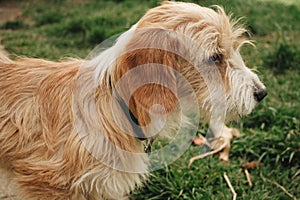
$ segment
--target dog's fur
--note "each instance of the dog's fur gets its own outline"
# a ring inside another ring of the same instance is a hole
[[[172,115],[178,104],[179,83],[174,70],[187,80],[194,90],[203,120],[207,120],[215,135],[220,137],[226,128],[223,120],[216,117],[224,115],[225,121],[250,113],[258,101],[254,94],[257,89],[265,90],[264,86],[253,72],[246,67],[239,53],[239,49],[247,40],[243,38],[244,29],[228,17],[219,6],[216,11],[193,4],[166,2],[160,6],[149,10],[136,25],[120,36],[114,45],[90,61],[74,59],[60,62],[52,62],[41,59],[21,58],[14,61],[3,55],[0,56],[0,151],[1,167],[7,169],[20,187],[23,198],[42,199],[123,199],[146,178],[148,161],[147,154],[143,154],[143,143],[123,128],[128,127],[132,133],[130,124],[118,104],[114,104],[113,89],[128,72],[142,65],[147,69],[130,75],[115,93],[122,99],[129,98],[128,107],[142,127],[158,125],[150,123],[154,115]],[[141,79],[160,76],[168,86],[153,83],[143,85],[135,90],[130,87]],[[225,113],[218,107],[220,99],[224,104]],[[144,134],[150,137],[152,129],[143,129]],[[158,104],[163,107],[163,111],[152,106]],[[150,67],[154,63],[161,67]],[[224,90],[224,98],[219,92]],[[177,52],[169,52],[170,48]],[[218,73],[222,79],[216,78]],[[142,153],[135,157],[134,153]]]

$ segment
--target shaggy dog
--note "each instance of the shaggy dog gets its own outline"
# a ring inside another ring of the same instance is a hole
[[[0,59],[0,151],[1,167],[6,170],[16,182],[20,189],[20,195],[26,199],[123,199],[135,188],[140,186],[149,173],[148,164],[149,138],[154,138],[159,133],[174,131],[192,124],[193,117],[187,117],[183,111],[188,106],[187,111],[198,111],[200,119],[207,122],[215,137],[232,138],[232,130],[223,125],[228,121],[250,113],[257,103],[266,96],[266,89],[255,74],[245,66],[239,52],[241,45],[248,42],[243,36],[245,30],[226,15],[222,8],[217,7],[217,11],[189,3],[166,2],[161,5],[148,11],[132,28],[121,35],[114,45],[90,60],[72,60],[53,62],[41,59],[23,58],[12,60],[1,54]]]

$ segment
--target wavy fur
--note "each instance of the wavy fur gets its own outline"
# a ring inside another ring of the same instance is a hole
[[[143,180],[147,178],[148,170],[148,155],[143,153],[143,143],[132,134],[133,131],[116,98],[122,98],[138,121],[147,137],[153,136],[153,131],[163,129],[166,133],[179,128],[178,113],[179,96],[185,96],[187,92],[187,85],[179,79],[179,73],[193,89],[203,118],[208,121],[215,135],[220,135],[227,127],[216,116],[223,116],[227,119],[240,114],[248,114],[256,104],[253,93],[256,88],[265,88],[258,78],[244,64],[238,52],[239,46],[245,42],[242,35],[246,31],[228,18],[222,8],[217,7],[217,11],[188,3],[167,2],[160,6],[149,10],[141,20],[128,31],[122,34],[114,45],[91,60],[76,59],[57,62],[48,61],[43,59],[21,58],[13,61],[0,52],[0,158],[2,162],[0,166],[10,171],[18,185],[24,198],[35,199],[123,199],[134,189],[142,185]],[[218,108],[223,104],[219,102],[222,91],[227,102],[225,106],[225,114]],[[210,60],[214,55],[221,58],[214,63],[214,71]],[[168,123],[161,123],[166,115]],[[188,126],[189,122],[185,119],[184,126]],[[133,86],[141,84],[138,89]],[[173,114],[177,120],[172,120]],[[136,73],[129,73],[136,69]]]

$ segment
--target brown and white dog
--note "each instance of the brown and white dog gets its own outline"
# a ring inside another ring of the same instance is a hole
[[[148,173],[149,156],[144,149],[149,138],[154,138],[157,133],[175,131],[192,124],[190,118],[183,114],[184,106],[190,107],[186,111],[197,110],[200,119],[207,121],[215,137],[232,138],[232,130],[223,124],[240,116],[249,114],[258,102],[266,96],[266,89],[255,74],[246,67],[239,52],[241,46],[248,42],[243,36],[245,30],[226,15],[222,8],[218,7],[214,10],[189,3],[166,2],[161,5],[148,11],[132,28],[121,35],[114,45],[90,60],[80,60],[76,59],[58,62],[54,62],[41,59],[23,58],[12,60],[2,54],[0,58],[0,150],[1,168],[6,169],[21,189],[20,194],[26,199],[123,199],[136,187],[141,186]],[[188,102],[182,106],[183,101]]]

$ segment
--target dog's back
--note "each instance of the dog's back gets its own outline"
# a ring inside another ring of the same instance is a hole
[[[100,163],[84,147],[74,125],[73,112],[73,88],[77,85],[78,71],[84,60],[74,60],[63,62],[52,62],[41,59],[23,58],[14,61],[4,57],[0,61],[0,168],[12,170],[19,187],[23,189],[20,193],[27,199],[64,199],[121,199],[137,185],[141,185],[141,180],[144,176],[137,173],[128,173],[116,170]],[[139,161],[132,164],[132,160],[126,160],[128,165],[145,168],[144,159],[135,159]],[[117,152],[107,152],[111,155],[117,156]]]
[[[0,159],[1,167],[5,167],[13,170],[17,175],[17,180],[21,185],[26,186],[27,190],[31,188],[37,194],[36,188],[40,185],[46,185],[50,194],[52,186],[57,192],[57,187],[61,187],[61,198],[71,194],[65,194],[69,188],[64,187],[71,184],[63,181],[61,174],[57,173],[58,168],[62,168],[61,155],[57,156],[63,142],[64,144],[71,135],[62,133],[70,133],[72,129],[70,110],[71,104],[71,86],[82,61],[77,60],[62,62],[53,62],[40,59],[22,58],[15,61],[9,59],[4,53],[0,53]],[[40,191],[41,199],[48,191]],[[46,177],[57,177],[53,179],[49,179]],[[69,129],[69,131],[64,130]]]

